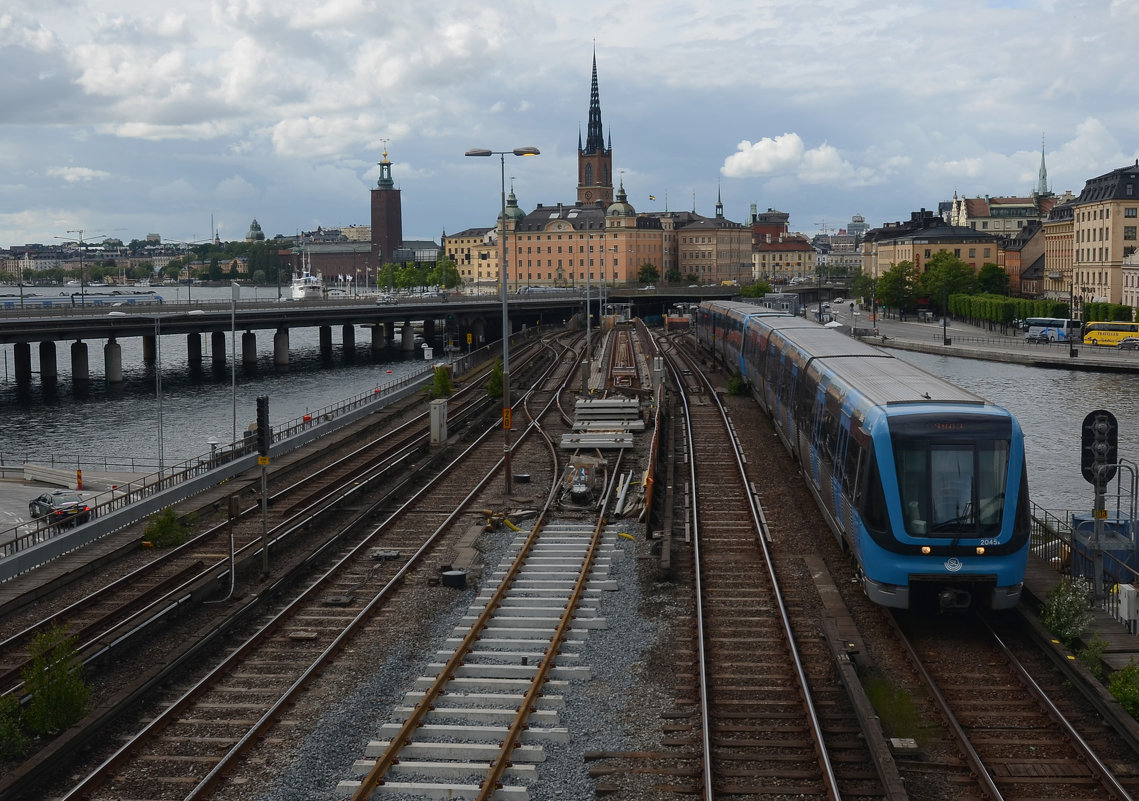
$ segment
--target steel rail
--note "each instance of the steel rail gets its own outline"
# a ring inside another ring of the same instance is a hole
[[[413,707],[397,733],[391,737],[389,744],[363,779],[351,797],[353,801],[363,801],[369,798],[374,790],[383,783],[384,776],[398,760],[400,753],[411,740],[412,733],[421,726],[426,715],[434,708],[436,699],[442,694],[446,685],[454,676],[495,614],[541,531],[554,492],[550,493],[546,505],[540,513],[522,549],[496,590],[486,602],[480,614],[428,688],[423,690],[422,698]],[[533,420],[515,441],[515,446],[539,426]],[[553,405],[560,392],[555,392],[538,417]],[[558,478],[556,474],[552,483],[556,486]],[[527,397],[537,390],[532,387]]]
[[[750,486],[744,462],[726,410],[704,373],[695,367],[682,350],[671,344],[665,360],[681,395],[685,417],[685,429],[690,447],[693,440],[691,412],[683,382],[674,362],[679,359],[685,363],[693,376],[697,377],[715,404],[732,441],[732,453],[745,493],[755,529],[758,534],[757,543],[763,554],[775,604],[777,609],[807,715],[812,738],[828,797],[835,801],[841,798],[835,773],[822,734],[822,725],[815,707],[808,680],[797,645],[770,549],[768,545],[767,524],[752,492],[745,490]],[[692,541],[695,562],[699,677],[701,690],[702,742],[704,749],[704,800],[712,801],[715,797],[711,771],[711,736],[707,702],[708,681],[704,642],[700,547],[699,500],[697,491],[696,461],[694,455],[689,460],[690,483],[693,488],[691,510]]]
[[[444,478],[450,471],[499,429],[497,421],[483,432],[460,454],[349,552],[299,596],[200,681],[191,688],[58,801],[78,801],[103,783],[106,773],[125,764],[138,743],[159,733],[182,710],[207,689],[212,681],[273,631],[287,616],[292,609],[320,590],[322,582],[369,545],[371,539]],[[216,785],[234,759],[249,749],[323,666],[366,621],[367,614],[389,595],[414,564],[419,561],[445,528],[459,515],[460,511],[501,468],[503,460],[499,459],[477,486],[438,529],[363,609],[254,725],[220,760],[186,799],[194,798]],[[275,586],[260,595],[265,597],[272,596]],[[325,547],[336,541],[339,537],[331,537]]]

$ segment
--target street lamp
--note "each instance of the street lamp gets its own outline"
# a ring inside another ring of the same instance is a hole
[[[506,151],[494,151],[487,149],[469,149],[464,156],[479,157],[500,156],[501,191],[500,274],[500,292],[502,307],[503,389],[504,470],[506,498],[510,495],[512,484],[510,441],[511,407],[510,392],[509,357],[509,345],[510,327],[508,315],[508,269],[506,241],[506,205],[504,156],[509,153],[518,156],[535,156],[541,154],[537,147],[524,147]]]

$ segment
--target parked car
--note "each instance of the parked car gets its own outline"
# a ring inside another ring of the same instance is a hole
[[[392,305],[397,303],[397,299],[393,295],[387,294],[380,294],[376,301],[376,305]]]
[[[844,299],[841,297],[835,297],[832,302],[832,303],[836,304],[840,304],[844,302]]]
[[[1121,339],[1117,346],[1121,350],[1139,350],[1139,337],[1128,337]]]
[[[1049,344],[1050,340],[1047,333],[1042,332],[1035,334],[1026,334],[1023,340],[1027,343],[1042,344]]]
[[[32,519],[50,517],[52,523],[59,524],[67,523],[78,524],[87,522],[90,518],[90,507],[80,493],[70,490],[54,490],[43,494],[33,500],[29,504],[29,512]]]

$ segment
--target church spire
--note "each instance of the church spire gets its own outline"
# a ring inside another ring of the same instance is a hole
[[[715,208],[715,214],[716,218],[723,218],[724,214],[723,210],[723,206],[721,194],[721,190],[718,183],[717,190],[717,202]]]
[[[1045,147],[1044,136],[1042,133],[1042,143],[1041,158],[1038,176],[1038,182],[1036,190],[1036,194],[1041,195],[1045,195],[1050,194],[1048,187],[1047,176],[1047,171],[1045,163]]]
[[[599,96],[596,59],[596,52],[593,53],[591,90],[586,143],[584,153],[593,154],[604,150],[604,143]]]
[[[612,152],[611,143],[607,148],[602,127],[597,72],[596,48],[593,53],[589,114],[584,148],[581,143],[581,133],[579,129],[579,142],[578,161],[579,171],[577,193],[578,203],[590,205],[601,202],[603,208],[613,202],[612,168]]]

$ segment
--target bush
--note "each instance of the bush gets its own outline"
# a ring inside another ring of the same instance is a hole
[[[24,717],[28,731],[43,735],[61,732],[84,717],[89,707],[90,691],[82,677],[82,665],[75,647],[75,639],[54,625],[51,630],[37,634],[30,648],[32,662],[23,672],[25,687],[31,698]]]
[[[183,521],[178,519],[173,507],[167,507],[150,518],[143,532],[144,539],[158,548],[175,547],[184,543],[188,536],[188,530],[193,521],[192,516]]]
[[[428,392],[430,398],[434,399],[438,399],[450,397],[454,392],[454,388],[449,367],[441,365],[434,368],[434,380],[432,385]]]
[[[28,739],[22,730],[22,718],[20,705],[18,699],[13,695],[0,696],[0,759],[15,759],[20,757],[25,753],[28,743]]]
[[[730,395],[737,396],[745,395],[747,391],[747,384],[740,371],[736,371],[728,380],[727,388]]]
[[[1103,638],[1096,636],[1077,654],[1080,663],[1099,680],[1102,681],[1104,677],[1104,669],[1102,661],[1102,657],[1109,643]]]
[[[496,362],[487,381],[486,387],[487,395],[492,398],[503,398],[503,368],[502,359],[496,360]]]
[[[1047,596],[1042,609],[1041,619],[1046,628],[1066,647],[1071,648],[1077,639],[1081,636],[1093,619],[1090,601],[1092,595],[1091,584],[1085,579],[1077,578],[1070,581],[1061,580]]]
[[[1126,711],[1135,719],[1139,721],[1139,664],[1132,659],[1125,667],[1113,673],[1109,681],[1108,689]]]

